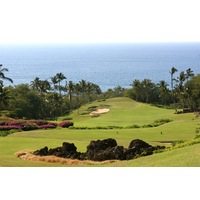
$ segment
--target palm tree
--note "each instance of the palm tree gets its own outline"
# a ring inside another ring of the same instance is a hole
[[[88,85],[86,81],[85,80],[81,80],[80,82],[79,80],[79,84],[81,92],[83,96],[83,100],[85,103],[85,92],[87,91],[87,87]]]
[[[194,74],[192,70],[190,69],[192,68],[188,68],[186,71],[185,77],[188,83],[189,78],[193,76],[194,76]]]
[[[10,78],[5,76],[4,73],[4,72],[8,72],[8,69],[6,68],[2,68],[2,66],[4,65],[0,64],[0,80],[1,78],[0,83],[3,87],[3,80],[7,80],[12,83],[13,83],[13,80]]]
[[[74,91],[76,95],[77,107],[77,111],[79,115],[79,96],[82,90],[82,89],[79,83],[78,83],[74,85]]]
[[[163,106],[166,102],[166,100],[168,93],[168,89],[167,88],[168,84],[163,80],[162,80],[157,84],[159,89],[159,94],[160,92],[159,96],[162,100],[162,101]]]
[[[184,83],[186,79],[186,76],[183,70],[179,75],[176,80],[176,82],[178,82],[177,88],[179,96],[180,96],[180,100],[182,101],[182,108],[184,112],[184,110],[185,101],[186,95],[185,90]]]
[[[33,89],[38,91],[41,92],[40,89],[41,81],[39,77],[37,77],[31,82],[31,86]]]
[[[144,98],[146,103],[149,103],[149,98],[152,92],[153,86],[153,82],[152,84],[151,80],[147,79],[144,79],[141,83],[142,88],[142,92],[144,96]]]
[[[177,77],[176,82],[180,83],[178,85],[178,87],[179,93],[183,92],[184,88],[184,81],[186,80],[186,76],[183,70],[179,75],[179,77]]]
[[[177,110],[176,107],[175,93],[174,90],[173,82],[175,79],[174,80],[173,76],[175,73],[175,72],[179,71],[174,67],[172,67],[170,72],[169,72],[171,76],[171,83],[172,97],[174,104],[175,112]]]
[[[54,93],[56,89],[56,85],[58,82],[57,77],[55,76],[53,77],[51,77],[51,82],[53,83],[54,87]]]
[[[43,80],[45,81],[40,80],[37,76],[34,80],[34,81],[31,82],[31,87],[35,90],[36,90],[42,94],[42,93],[46,93],[49,89],[50,91],[50,84],[48,80]]]
[[[67,78],[63,75],[65,74],[59,73],[57,73],[56,76],[57,81],[58,85],[59,93],[61,98],[61,89],[62,91],[61,84],[62,80],[66,79]]]
[[[45,93],[50,90],[51,90],[51,86],[49,81],[48,80],[44,80],[43,82],[42,80],[42,92],[46,92]]]
[[[71,113],[72,105],[72,94],[74,90],[74,83],[71,81],[70,80],[67,86],[67,88],[69,95],[69,101],[70,111]]]
[[[174,88],[173,86],[173,82],[174,80],[173,76],[175,73],[175,72],[179,71],[174,67],[172,67],[170,72],[169,72],[171,76],[171,85],[172,93]]]
[[[139,80],[135,79],[131,85],[135,91],[136,99],[137,102],[138,100],[138,99],[141,95],[140,96],[141,92],[141,82]]]

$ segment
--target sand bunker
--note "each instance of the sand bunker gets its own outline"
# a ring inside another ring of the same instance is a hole
[[[31,150],[21,150],[23,151],[16,152],[15,155],[16,156],[21,159],[23,160],[40,161],[52,163],[64,164],[69,165],[100,165],[109,164],[117,161],[112,160],[102,161],[103,162],[98,161],[82,160],[82,161],[80,160],[64,158],[53,156],[38,156],[31,154],[34,152]]]
[[[111,110],[107,108],[102,108],[104,109],[98,109],[94,111],[91,112],[90,115],[103,114],[108,112],[109,111]]]

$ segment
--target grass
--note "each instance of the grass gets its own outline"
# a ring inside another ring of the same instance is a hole
[[[147,124],[159,119],[164,118],[168,116],[172,116],[174,111],[172,110],[162,109],[145,104],[136,102],[130,99],[126,98],[113,98],[107,100],[103,102],[97,102],[83,106],[80,110],[80,112],[79,116],[77,112],[73,112],[69,117],[72,118],[75,123],[75,126],[88,126],[92,127],[97,126],[123,126],[121,127],[129,126],[134,124],[141,125]],[[86,113],[86,111],[93,105],[95,105],[97,109],[98,108],[104,108],[109,107],[110,111],[108,113],[100,115],[101,116],[94,118],[90,116],[92,115],[87,114],[81,115],[81,113]],[[58,119],[62,121],[62,118]]]
[[[69,116],[65,116],[58,119],[59,122],[66,118],[72,119],[76,127],[96,127],[119,126],[126,127],[135,124],[141,126],[148,124],[152,124],[155,120],[168,119],[173,120],[157,127],[145,128],[101,129],[87,129],[83,130],[73,129],[66,129],[60,128],[49,130],[38,130],[23,132],[17,132],[4,137],[0,137],[0,166],[66,166],[70,166],[70,164],[55,163],[51,163],[39,161],[33,161],[21,160],[14,155],[15,153],[25,149],[32,150],[40,149],[47,145],[50,148],[61,146],[63,142],[67,141],[75,144],[77,150],[82,152],[86,150],[87,145],[93,140],[111,138],[116,139],[118,145],[122,145],[127,148],[132,139],[141,139],[153,145],[163,145],[165,141],[190,141],[197,135],[195,132],[196,128],[200,126],[200,119],[195,117],[194,113],[182,114],[174,114],[174,110],[165,109],[141,103],[139,103],[127,98],[114,98],[101,102],[94,102],[80,108],[80,113],[85,112],[89,109],[109,107],[110,111],[95,118],[92,118],[89,113],[82,115],[78,115],[76,110]],[[180,148],[133,160],[127,161],[116,161],[118,162],[104,164],[103,166],[200,166],[200,160],[198,151],[200,150],[200,144],[196,144],[194,145]],[[102,166],[101,164],[91,165],[94,166]],[[90,164],[86,164],[83,166],[91,166]],[[80,166],[78,164],[72,166]]]

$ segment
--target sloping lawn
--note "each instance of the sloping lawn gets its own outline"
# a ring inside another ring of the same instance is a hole
[[[101,102],[94,102],[84,106],[79,110],[80,114],[78,115],[76,110],[69,116],[59,118],[58,122],[70,117],[76,127],[85,127],[89,128],[93,127],[93,129],[73,129],[59,128],[53,129],[16,132],[5,137],[0,137],[0,166],[67,166],[62,164],[41,162],[37,162],[22,160],[16,157],[14,154],[19,151],[27,149],[30,150],[36,150],[47,146],[50,148],[61,146],[63,142],[67,142],[74,143],[78,151],[84,152],[89,144],[91,140],[111,138],[116,139],[117,143],[127,148],[133,139],[141,139],[153,145],[165,145],[169,146],[171,144],[164,144],[170,142],[184,140],[192,140],[197,134],[195,131],[197,127],[200,127],[200,119],[195,117],[194,113],[184,114],[174,114],[174,111],[136,102],[127,98],[114,98]],[[200,161],[198,150],[200,146],[199,144],[190,146],[145,157],[129,161],[118,161],[111,164],[101,165],[99,166],[199,166]],[[110,111],[97,117],[93,117],[89,114],[88,109],[90,107],[101,108],[106,107],[110,109]],[[151,127],[143,128],[142,126],[146,124],[152,124],[155,120],[159,120],[162,119],[169,119],[173,121],[156,127]],[[127,127],[135,124],[140,126],[140,128],[124,128],[102,129],[98,129],[98,127],[106,127],[110,126],[121,127]]]

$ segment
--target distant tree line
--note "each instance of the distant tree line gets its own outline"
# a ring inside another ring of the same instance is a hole
[[[95,100],[103,100],[108,98],[125,96],[141,102],[161,105],[165,106],[169,106],[177,111],[178,109],[182,109],[182,112],[199,111],[200,107],[200,75],[194,75],[193,71],[189,68],[184,72],[182,71],[176,78],[175,75],[178,71],[175,67],[172,67],[169,73],[169,76],[171,80],[171,86],[168,85],[166,81],[162,80],[156,84],[149,79],[145,79],[141,81],[136,79],[133,81],[129,89],[118,86],[113,89],[109,89],[105,92],[102,92],[99,86],[93,83],[83,80],[76,83],[67,80],[66,76],[62,73],[58,73],[49,80],[41,80],[38,76],[29,84],[21,84],[14,86],[4,87],[4,79],[13,83],[13,80],[6,76],[4,73],[9,71],[0,64],[0,111],[8,116],[16,118],[39,119],[45,119],[49,118],[54,119],[59,116],[68,114],[76,108],[79,113],[79,107],[87,103],[89,103]]]
[[[174,67],[172,67],[170,72],[171,86],[170,90],[169,85],[165,80],[158,81],[160,82],[156,84],[149,79],[145,79],[142,81],[135,79],[131,85],[132,89],[126,90],[126,96],[141,102],[158,104],[167,105],[171,105],[176,111],[181,108],[182,112],[197,111],[200,109],[200,75],[195,76],[193,72],[190,68],[185,71],[181,71],[177,77],[174,75],[179,71]]]

